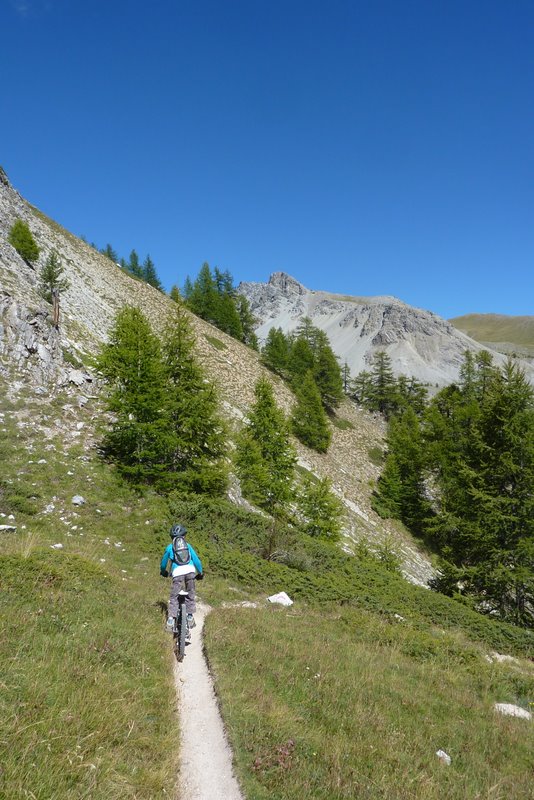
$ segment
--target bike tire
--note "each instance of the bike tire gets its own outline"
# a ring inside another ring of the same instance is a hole
[[[180,604],[176,627],[177,629],[174,635],[175,654],[178,661],[182,661],[184,657],[185,653],[187,626],[187,618],[185,608],[185,603]]]

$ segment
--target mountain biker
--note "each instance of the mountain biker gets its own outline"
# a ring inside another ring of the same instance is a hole
[[[195,577],[200,581],[203,577],[203,570],[201,562],[192,546],[184,540],[187,534],[186,528],[180,524],[175,524],[171,527],[170,534],[172,541],[165,549],[160,566],[160,575],[167,578],[169,574],[167,567],[170,560],[172,581],[169,600],[168,617],[166,625],[168,631],[173,631],[174,622],[178,609],[178,594],[184,587],[188,594],[186,600],[187,621],[190,630],[196,625],[193,615],[196,609],[195,600]]]

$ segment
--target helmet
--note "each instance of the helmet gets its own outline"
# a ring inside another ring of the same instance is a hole
[[[187,534],[187,530],[183,525],[179,524],[175,524],[171,526],[170,535],[172,539],[178,537],[185,537]]]

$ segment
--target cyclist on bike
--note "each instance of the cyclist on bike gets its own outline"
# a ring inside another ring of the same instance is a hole
[[[200,581],[203,577],[203,570],[201,562],[192,546],[185,540],[187,533],[186,527],[175,523],[171,528],[170,533],[172,541],[165,549],[160,566],[160,573],[162,577],[168,577],[169,573],[167,569],[168,564],[170,560],[172,581],[170,593],[167,624],[167,630],[172,631],[174,626],[174,621],[178,611],[178,596],[180,591],[185,588],[188,593],[186,600],[187,619],[189,628],[195,627],[195,621],[193,615],[196,609],[195,600],[195,575]]]

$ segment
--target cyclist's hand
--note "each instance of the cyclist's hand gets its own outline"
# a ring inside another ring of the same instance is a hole
[[[165,569],[160,569],[160,575],[165,578],[167,578],[169,574],[167,570]]]
[[[204,577],[204,573],[200,573],[196,575],[196,580],[202,580]]]

